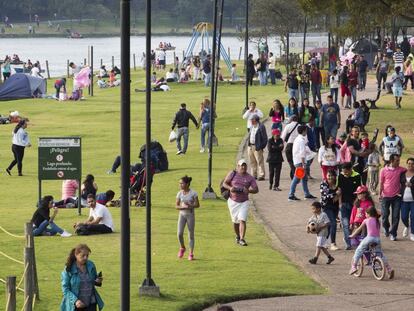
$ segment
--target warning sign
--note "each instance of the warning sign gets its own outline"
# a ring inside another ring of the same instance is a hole
[[[39,180],[73,179],[77,180],[81,179],[81,141],[80,137],[66,137],[52,138],[49,137],[45,138],[39,138],[38,151],[38,176]]]

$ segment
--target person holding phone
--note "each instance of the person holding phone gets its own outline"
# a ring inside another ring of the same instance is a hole
[[[102,276],[102,272],[97,273],[96,268],[94,263],[88,259],[91,252],[90,248],[85,244],[80,244],[73,248],[70,252],[66,262],[64,271],[61,274],[61,282],[63,294],[63,299],[60,308],[61,311],[96,311],[96,309],[102,310],[104,306],[104,303],[94,286],[102,286],[103,279]]]

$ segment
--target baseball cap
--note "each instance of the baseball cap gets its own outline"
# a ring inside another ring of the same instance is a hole
[[[354,194],[359,194],[368,192],[368,190],[367,186],[363,185],[359,186]]]
[[[280,130],[278,129],[273,129],[272,131],[272,135],[280,135]]]
[[[239,161],[238,159],[237,165],[240,166],[244,164],[248,165],[247,164],[247,161],[244,159],[240,159]]]

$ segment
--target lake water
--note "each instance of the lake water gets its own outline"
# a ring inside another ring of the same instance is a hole
[[[115,60],[115,65],[120,66],[120,37],[109,37],[107,38],[90,38],[78,39],[56,38],[4,38],[0,39],[0,58],[3,59],[5,55],[9,55],[18,54],[21,60],[26,61],[29,59],[33,62],[37,60],[41,61],[41,66],[45,69],[45,61],[48,60],[51,76],[60,76],[66,74],[66,63],[68,59],[78,64],[83,63],[84,58],[88,57],[88,46],[94,45],[94,68],[98,68],[101,58],[106,66],[110,69],[113,55]],[[183,53],[187,48],[190,42],[191,37],[187,36],[154,36],[152,39],[152,48],[158,47],[159,42],[169,42],[176,47],[176,54],[181,62]],[[232,59],[238,59],[240,47],[243,47],[241,58],[244,59],[244,41],[240,41],[237,37],[222,37],[222,43],[226,51],[230,47],[230,54]],[[141,67],[141,58],[142,54],[145,50],[145,37],[131,37],[131,67],[133,66],[132,55],[136,53],[136,63],[137,67]],[[275,40],[270,40],[269,45],[270,51],[273,51],[275,55],[279,55],[279,43]],[[249,48],[250,52],[257,56],[257,44],[249,42]],[[167,63],[173,63],[173,51],[167,52]],[[193,50],[198,53],[201,49],[200,39]]]

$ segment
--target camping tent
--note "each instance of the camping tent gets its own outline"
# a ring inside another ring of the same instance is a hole
[[[8,100],[30,98],[35,97],[39,97],[39,95],[46,93],[46,80],[28,75],[19,73],[16,73],[6,80],[3,85],[0,86],[0,100]]]

